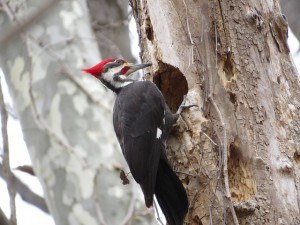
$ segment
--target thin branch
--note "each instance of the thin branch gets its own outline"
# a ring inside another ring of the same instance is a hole
[[[18,118],[13,108],[11,107],[13,106],[11,106],[6,103],[6,110],[9,116],[10,116],[14,119],[17,119]]]
[[[28,18],[22,21],[23,22],[18,22],[18,25],[7,32],[3,32],[4,34],[0,39],[0,46],[4,46],[8,44],[14,37],[28,29],[31,25],[43,16],[44,16],[47,11],[60,1],[61,0],[52,0],[50,1],[46,1],[46,2],[38,11],[33,14]],[[4,0],[1,1],[3,7],[5,11],[7,11],[8,3],[5,3]]]
[[[102,225],[107,225],[107,224],[104,218],[104,215],[100,207],[100,205],[98,197],[95,197],[96,203],[96,210],[99,220],[101,224]]]
[[[137,199],[136,192],[134,189],[133,191],[134,187],[133,185],[132,190],[132,195],[130,203],[128,209],[127,213],[123,220],[122,219],[121,225],[127,225],[128,223],[132,218],[134,214],[134,209],[135,203]]]
[[[204,131],[200,131],[200,133],[203,133],[215,146],[219,146],[218,145],[214,140],[213,142],[212,138],[209,137]]]
[[[94,192],[95,205],[98,218],[98,219],[100,223],[100,225],[107,225],[107,222],[105,220],[104,215],[100,206],[99,196],[98,196],[96,192]],[[99,168],[97,168],[96,171],[93,182],[94,182],[94,186],[97,187],[98,185],[97,174],[100,174]]]
[[[185,0],[183,0],[184,6],[185,6],[186,20],[186,24],[187,26],[189,39],[192,45],[196,44],[195,43],[192,37],[192,35],[190,29],[189,21],[188,16],[188,10]]]
[[[0,224],[3,225],[12,225],[9,221],[4,213],[0,207]]]
[[[7,185],[7,189],[9,194],[10,202],[10,206],[11,212],[10,219],[11,223],[17,225],[16,212],[15,197],[16,193],[14,187],[12,183],[12,173],[10,168],[9,153],[9,149],[8,136],[7,129],[8,115],[7,113],[3,95],[1,81],[0,83],[0,98],[1,118],[1,125],[3,145],[2,144],[3,152],[3,162],[4,174]]]
[[[198,188],[196,191],[196,192],[193,197],[191,201],[190,200],[189,208],[190,210],[193,206],[194,207],[196,200],[200,192]]]
[[[23,200],[33,205],[46,213],[49,213],[49,211],[44,198],[36,194],[26,185],[18,178],[12,173],[12,184],[14,187],[16,191],[21,197]],[[3,167],[1,163],[0,166],[0,177],[4,178],[5,180],[4,174]]]
[[[216,14],[215,3],[213,7],[214,13],[214,24],[215,40],[215,61],[216,59],[215,65],[216,70],[218,67],[218,63],[217,65],[218,59],[218,38],[217,27],[217,23]]]
[[[126,17],[119,20],[115,21],[109,23],[101,24],[101,22],[96,20],[91,23],[92,28],[96,30],[106,29],[110,29],[119,27],[124,25],[128,25],[130,21],[132,15],[132,11],[131,11],[127,13]]]
[[[223,218],[224,216],[223,223],[221,224],[226,225],[227,225],[227,211],[226,202],[226,198],[227,197],[223,196],[223,203],[224,201],[223,208]]]
[[[156,218],[158,222],[162,225],[164,225],[163,221],[161,219],[157,205],[156,200],[154,202],[153,200],[155,212],[157,213],[157,218]]]
[[[210,221],[210,225],[213,225],[212,213],[211,206],[210,204],[209,206],[209,211]]]
[[[198,176],[199,176],[199,172],[198,174],[197,171],[193,164],[192,164],[190,159],[189,154],[187,154],[186,150],[185,152],[185,147],[187,146],[183,145],[181,146],[179,151],[184,153],[185,156],[188,160],[189,165],[190,163],[190,167],[192,167],[197,175]]]
[[[218,116],[219,120],[221,124],[220,125],[223,131],[223,135],[222,139],[223,141],[222,145],[223,171],[224,180],[225,188],[225,195],[228,200],[232,203],[230,190],[229,185],[228,167],[228,163],[227,140],[227,134],[225,122],[220,110],[213,97],[211,93],[209,93],[209,99],[215,110]],[[235,225],[239,225],[239,223],[234,209],[231,203],[230,206],[230,207],[234,222]]]
[[[186,23],[188,32],[188,36],[191,44],[191,55],[189,55],[189,63],[187,68],[186,71],[188,70],[190,66],[194,64],[194,49],[195,43],[192,37],[192,36],[190,28],[189,18],[188,14],[188,10],[185,0],[183,0],[183,1],[185,7],[186,19]]]

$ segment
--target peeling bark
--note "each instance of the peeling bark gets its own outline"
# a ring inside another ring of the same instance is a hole
[[[105,224],[119,224],[126,219],[136,224],[150,224],[152,220],[136,195],[136,188],[133,182],[126,186],[122,185],[119,175],[120,169],[128,170],[116,140],[112,125],[111,111],[114,96],[93,78],[80,74],[80,69],[96,63],[100,58],[98,48],[89,25],[86,2],[82,0],[61,1],[27,30],[22,30],[5,46],[1,46],[0,62],[20,120],[25,140],[28,148],[35,172],[42,184],[49,209],[57,225],[78,224],[90,225]],[[0,22],[1,30],[8,30],[13,26],[20,26],[25,19],[43,5],[45,1],[26,1],[21,4],[17,1],[3,2],[3,10],[0,14]],[[139,213],[146,213],[143,217],[139,217]]]
[[[168,141],[168,157],[188,191],[190,206],[190,210],[186,220],[186,224],[300,224],[299,191],[300,107],[300,84],[298,74],[291,60],[287,43],[287,23],[280,10],[278,0],[258,1],[208,1],[204,0],[192,1],[180,0],[162,1],[132,0],[131,5],[137,22],[143,61],[152,61],[154,68],[152,72],[153,80],[161,89],[171,108],[176,109],[183,95],[188,91],[188,102],[200,106],[184,113]]]

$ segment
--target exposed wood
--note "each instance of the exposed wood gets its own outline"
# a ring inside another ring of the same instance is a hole
[[[133,12],[138,25],[143,61],[153,63],[153,81],[160,87],[162,82],[166,84],[162,90],[169,104],[176,108],[178,99],[185,94],[181,87],[188,86],[188,103],[199,105],[199,108],[191,108],[183,114],[181,122],[174,130],[168,142],[168,156],[189,193],[190,210],[186,220],[187,224],[298,224],[300,220],[299,213],[299,188],[300,166],[299,161],[300,138],[299,134],[300,126],[300,85],[297,72],[291,60],[287,43],[287,22],[281,14],[278,0],[258,1],[204,0],[192,1],[178,0],[162,1],[132,0]],[[177,77],[181,77],[181,82],[176,83]],[[176,76],[171,72],[176,70]]]

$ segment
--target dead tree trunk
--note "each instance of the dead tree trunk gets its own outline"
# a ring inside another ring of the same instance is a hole
[[[300,85],[296,70],[292,63],[287,44],[287,23],[280,10],[278,0],[255,1],[212,1],[200,0],[196,1],[178,0],[162,1],[132,0],[131,2],[138,27],[143,61],[153,63],[153,80],[161,90],[172,110],[176,110],[186,92],[189,103],[198,104],[199,108],[193,108],[183,114],[182,118],[168,142],[168,157],[188,191],[190,206],[190,210],[186,220],[187,224],[300,224],[299,207],[300,146]]]

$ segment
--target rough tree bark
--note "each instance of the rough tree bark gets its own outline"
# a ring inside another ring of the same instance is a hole
[[[289,25],[295,35],[298,39],[299,41],[300,37],[300,15],[300,1],[298,0],[282,0],[280,1],[283,14],[287,17]]]
[[[300,224],[299,207],[300,143],[300,85],[296,70],[292,63],[287,44],[287,22],[280,11],[279,0],[258,1],[204,0],[193,1],[181,0],[132,0],[131,3],[138,26],[143,61],[153,63],[153,80],[162,91],[171,109],[175,111],[182,99],[183,95],[187,93],[189,103],[198,104],[199,108],[192,108],[187,112],[183,113],[181,121],[169,139],[167,154],[174,167],[188,191],[190,207],[185,224]]]
[[[131,184],[123,187],[119,177],[120,169],[127,170],[113,131],[111,119],[111,107],[114,96],[101,85],[89,76],[84,76],[79,72],[81,68],[92,65],[101,58],[89,23],[86,2],[82,0],[66,1],[59,1],[52,10],[42,15],[36,13],[46,1],[23,1],[3,1],[0,16],[0,22],[1,30],[7,31],[5,35],[13,30],[10,40],[0,37],[0,42],[5,40],[6,45],[1,45],[0,62],[22,126],[24,136],[36,174],[41,182],[50,211],[57,225],[80,224],[88,225],[107,224],[126,224],[129,220],[136,224],[150,224],[152,220],[148,212],[138,199],[135,187]],[[24,30],[32,21],[36,22],[28,30]],[[33,15],[37,15],[38,20],[34,20]],[[141,212],[144,216],[140,217]]]

